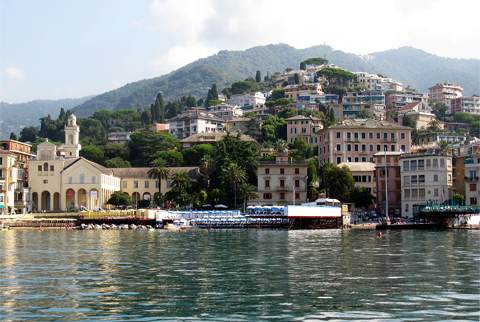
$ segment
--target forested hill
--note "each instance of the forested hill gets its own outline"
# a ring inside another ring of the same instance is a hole
[[[161,90],[167,100],[177,99],[182,96],[190,94],[199,97],[205,96],[212,83],[217,83],[220,89],[234,81],[254,76],[256,70],[260,70],[263,75],[283,70],[288,67],[298,68],[298,64],[304,59],[312,57],[324,57],[330,62],[352,71],[364,71],[384,74],[420,90],[425,92],[432,84],[448,80],[462,85],[465,89],[466,96],[480,93],[480,59],[455,59],[436,56],[415,48],[407,47],[374,53],[364,56],[347,53],[336,50],[328,46],[316,46],[299,50],[284,44],[257,46],[243,51],[222,51],[209,57],[198,60],[166,75],[160,77],[133,82],[114,90],[96,96],[74,108],[74,112],[81,116],[87,116],[100,109],[110,109],[129,108],[139,106],[146,106],[152,103],[157,93]]]

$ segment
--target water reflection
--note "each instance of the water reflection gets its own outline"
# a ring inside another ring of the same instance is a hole
[[[277,231],[261,230],[194,231],[185,233],[132,231],[0,231],[0,319],[31,320],[35,318],[81,320],[94,318],[108,320],[134,320],[152,318],[253,319],[382,320],[451,319],[478,320],[479,315],[480,257],[478,231],[388,231],[383,239],[377,239],[373,231]]]

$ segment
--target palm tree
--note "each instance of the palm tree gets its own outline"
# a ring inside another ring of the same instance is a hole
[[[172,202],[172,201],[177,205],[175,206],[183,207],[187,206],[192,200],[191,191],[192,180],[190,178],[186,173],[182,172],[178,173],[175,173],[172,178],[172,186],[170,191],[166,193],[166,199]]]
[[[244,183],[239,186],[239,189],[242,196],[244,202],[243,203],[243,210],[245,211],[248,201],[249,200],[257,198],[258,195],[256,191],[256,187],[247,183]]]
[[[166,167],[163,166],[163,164],[157,163],[155,167],[151,168],[148,172],[148,176],[153,179],[157,179],[159,183],[158,188],[158,198],[160,198],[162,194],[161,193],[161,186],[162,180],[167,180],[170,176],[170,170]],[[157,202],[158,207],[160,203],[159,201],[158,201]]]
[[[247,176],[245,170],[236,163],[232,161],[232,162],[228,163],[222,170],[222,174],[224,175],[224,181],[229,183],[232,184],[234,195],[234,204],[235,210],[237,207],[237,187],[238,185],[246,182],[247,180]]]

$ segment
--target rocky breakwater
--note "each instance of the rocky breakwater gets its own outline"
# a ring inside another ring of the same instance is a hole
[[[148,231],[155,230],[155,228],[149,225],[145,225],[125,224],[118,224],[120,225],[112,224],[82,224],[77,228],[80,230],[141,230]]]

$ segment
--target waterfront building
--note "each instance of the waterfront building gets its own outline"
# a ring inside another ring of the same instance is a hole
[[[319,132],[319,160],[322,162],[329,162],[335,164],[339,164],[343,162],[374,162],[374,154],[378,152],[396,152],[400,151],[409,152],[411,145],[411,128],[399,125],[391,122],[368,119],[347,119]]]
[[[467,97],[462,97],[454,98],[450,100],[450,110],[452,114],[459,112],[464,112],[476,115],[480,115],[480,96],[474,95],[475,96]]]
[[[30,201],[29,197],[28,180],[29,161],[35,156],[31,152],[32,145],[11,139],[9,140],[4,140],[0,141],[0,151],[10,152],[15,157],[15,166],[17,169],[16,182],[14,186],[13,197],[13,208],[10,209],[9,213],[15,212],[16,213],[26,213],[28,209],[28,205]]]
[[[411,153],[403,154],[400,159],[400,172],[401,178],[402,200],[401,212],[403,216],[412,217],[418,213],[420,206],[425,205],[427,201],[433,201],[438,203],[442,203],[446,201],[451,197],[452,181],[452,157],[443,154],[437,150],[433,149]]]
[[[480,175],[480,150],[476,153],[469,155],[464,158],[464,165],[465,195],[465,199],[466,205],[475,206],[480,206],[480,183],[479,179]]]
[[[380,214],[385,215],[388,202],[388,213],[390,217],[399,217],[400,215],[402,191],[401,188],[400,165],[400,158],[402,152],[397,151],[395,152],[379,152],[374,154],[375,170],[376,203],[377,210]]]
[[[376,191],[375,168],[375,163],[367,162],[343,162],[337,165],[340,167],[345,166],[350,170],[352,175],[355,182],[355,186],[359,188],[365,188],[372,196],[376,197],[377,192]]]
[[[464,89],[460,86],[449,82],[445,82],[443,83],[438,83],[433,86],[429,88],[429,101],[431,104],[437,102],[444,103],[449,109],[449,113],[451,112],[450,107],[450,101],[453,99],[458,98],[463,96]]]
[[[385,102],[385,96],[382,92],[378,91],[371,91],[369,92],[347,92],[342,98],[342,102],[341,106],[342,110],[342,119],[353,118],[357,118],[360,112],[365,110],[370,111],[374,114],[377,119],[381,120],[385,119],[386,115]]]
[[[225,130],[229,132],[234,132],[245,133],[248,131],[248,127],[250,123],[251,119],[247,117],[238,117],[232,119],[225,122]]]
[[[228,104],[231,105],[242,107],[248,107],[257,108],[263,106],[265,103],[266,99],[265,95],[261,92],[254,92],[252,93],[239,94],[231,95],[231,96],[228,100]]]
[[[304,161],[293,161],[289,159],[288,152],[279,152],[276,156],[275,161],[267,161],[259,162],[257,170],[257,176],[258,198],[250,202],[251,204],[272,205],[299,204],[305,202],[307,198],[307,163]]]
[[[318,133],[323,127],[321,119],[316,117],[312,116],[297,115],[286,119],[287,123],[287,143],[294,143],[297,138],[303,138],[308,143],[312,146],[318,146]]]
[[[119,144],[127,143],[129,140],[130,142],[130,136],[131,132],[109,132],[107,136],[107,141],[113,143],[121,143]]]
[[[149,177],[148,172],[153,168],[147,167],[139,167],[135,168],[111,168],[114,175],[120,179],[120,190],[128,194],[132,199],[134,207],[138,207],[141,201],[145,200],[147,204],[151,203],[159,192],[163,195],[171,189],[171,179],[163,180],[161,182],[161,187],[159,180],[155,179]],[[167,168],[171,176],[176,173],[186,173],[192,178],[198,177],[199,171],[199,167],[167,167]]]
[[[238,136],[241,141],[245,141],[256,142],[253,138],[247,135],[233,132],[217,132],[215,133],[200,133],[194,134],[188,137],[181,140],[182,147],[187,148],[199,144],[213,144],[222,140],[228,135],[235,137]]]
[[[201,133],[210,133],[223,132],[225,127],[224,120],[221,119],[208,112],[199,110],[192,110],[187,112],[180,114],[168,120],[170,134],[180,139],[182,139],[194,134]]]
[[[15,192],[17,185],[18,169],[19,169],[16,163],[16,159],[14,154],[8,151],[0,150],[0,215],[4,215],[11,214],[14,209],[15,205]]]
[[[76,116],[70,114],[65,129],[65,144],[58,147],[53,143],[46,141],[38,145],[36,159],[29,162],[29,186],[31,190],[33,211],[63,211],[81,208],[95,209],[105,206],[112,192],[120,190],[120,179],[114,176],[112,170],[79,156],[81,148],[79,141],[80,128],[76,123]]]

